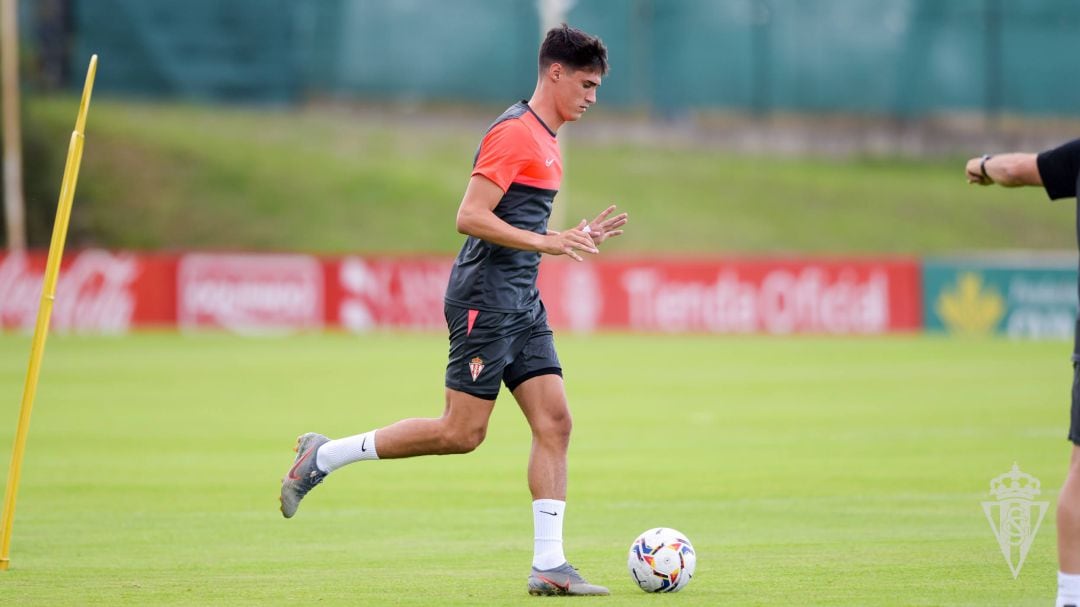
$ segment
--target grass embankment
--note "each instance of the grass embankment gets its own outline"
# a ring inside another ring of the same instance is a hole
[[[461,242],[452,225],[479,139],[498,107],[465,114],[442,111],[421,116],[374,110],[284,110],[144,104],[101,99],[94,102],[88,125],[86,150],[73,225],[75,243],[122,248],[211,248],[337,252],[454,252]],[[806,159],[749,157],[709,148],[600,143],[569,129],[565,153],[564,212],[568,222],[615,203],[633,214],[629,233],[618,246],[619,251],[691,253],[832,252],[942,253],[989,248],[1064,249],[1073,247],[1073,203],[1050,204],[1037,188],[1020,193],[964,185],[961,159]],[[44,183],[59,183],[63,154],[76,106],[70,98],[33,98],[25,104],[26,117],[55,144],[60,161],[46,162]],[[56,192],[37,201],[51,218]],[[35,235],[38,246],[47,243],[47,231]]]

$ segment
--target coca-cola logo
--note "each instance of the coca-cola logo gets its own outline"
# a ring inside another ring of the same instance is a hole
[[[222,328],[241,333],[260,334],[321,327],[323,314],[323,281],[321,265],[314,257],[299,255],[224,255],[195,254],[182,257],[177,271],[178,317],[180,326],[185,329],[206,328]]]
[[[51,325],[55,330],[70,332],[121,333],[130,329],[136,301],[133,286],[140,272],[140,263],[131,254],[115,254],[98,250],[87,250],[73,256],[71,262],[61,270],[51,313]],[[30,256],[23,254],[11,254],[0,260],[0,327],[30,329],[35,325],[41,299],[45,261],[44,256]]]

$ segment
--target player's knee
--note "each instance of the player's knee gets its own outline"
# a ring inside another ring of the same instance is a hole
[[[547,416],[540,422],[535,430],[536,434],[543,440],[561,444],[568,444],[572,430],[572,418],[568,410],[563,410]]]
[[[462,454],[472,452],[482,443],[486,436],[486,426],[473,426],[475,427],[458,428],[454,428],[445,433],[443,439],[443,452],[447,454]]]

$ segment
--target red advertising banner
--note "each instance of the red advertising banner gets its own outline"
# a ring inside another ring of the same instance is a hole
[[[321,328],[325,317],[323,268],[317,257],[302,255],[201,254],[190,254],[182,256],[177,269],[177,322],[181,329],[225,329],[240,333],[272,333],[294,330]]]
[[[590,260],[580,263],[546,257],[540,269],[540,289],[553,326],[582,331],[609,329],[653,332],[869,334],[917,330],[921,324],[918,262],[905,259],[751,260]],[[327,324],[357,331],[378,327],[444,329],[442,300],[451,267],[449,259],[369,258],[350,257],[328,263]]]
[[[347,257],[327,261],[325,265],[327,280],[327,324],[353,331],[363,331],[375,328],[444,329],[443,300],[452,263],[451,258],[374,258]]]
[[[872,334],[915,330],[921,327],[919,267],[915,260],[889,259],[740,259],[728,260],[599,261],[579,263],[548,259],[541,270],[540,285],[552,324],[577,330],[612,329],[651,332],[753,333]]]
[[[138,255],[131,253],[86,250],[65,255],[62,265],[51,318],[52,329],[63,332],[96,333],[123,333],[136,326],[175,326],[175,258],[166,256]],[[43,277],[47,257],[45,253],[0,255],[0,328],[31,331],[35,323],[40,301]]]
[[[449,257],[359,257],[321,258],[305,255],[223,254],[150,255],[89,250],[67,254],[62,270],[53,315],[53,328],[71,332],[116,333],[139,327],[161,326],[188,329],[219,329],[256,334],[335,327],[359,332],[378,328],[444,330],[443,299],[452,261]],[[580,331],[619,330],[661,333],[876,334],[917,330],[922,327],[920,262],[904,258],[635,260],[592,258],[582,263],[546,257],[541,266],[540,288],[553,327]],[[44,253],[0,256],[0,328],[30,330],[35,322],[45,261]]]

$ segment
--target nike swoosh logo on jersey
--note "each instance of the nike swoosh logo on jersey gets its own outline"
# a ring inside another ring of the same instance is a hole
[[[550,167],[555,161],[555,159],[554,158],[550,158],[545,161],[545,166]]]

